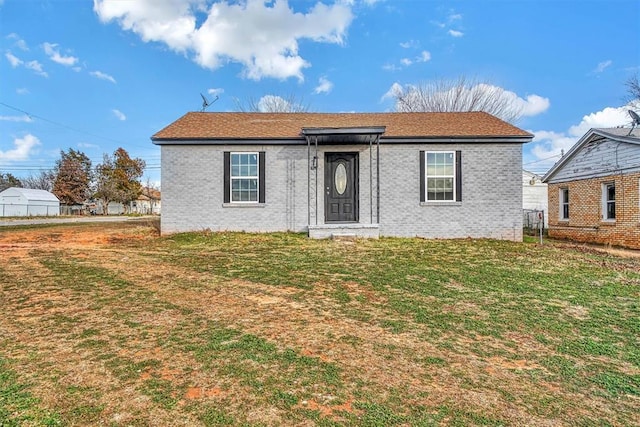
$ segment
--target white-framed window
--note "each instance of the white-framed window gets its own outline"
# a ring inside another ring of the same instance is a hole
[[[559,220],[569,220],[569,189],[565,187],[559,189]]]
[[[224,152],[224,203],[265,203],[265,152]]]
[[[230,168],[231,202],[258,202],[259,186],[259,175],[258,171],[259,167],[258,156],[258,152],[248,153],[235,153],[231,152],[231,163]]]
[[[456,151],[441,151],[433,152],[427,151],[425,154],[425,180],[426,194],[425,201],[429,202],[436,201],[456,201]]]
[[[602,214],[603,220],[608,220],[613,221],[616,217],[615,188],[615,183],[603,183],[602,186]]]

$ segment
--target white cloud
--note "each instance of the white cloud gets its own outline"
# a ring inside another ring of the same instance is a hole
[[[26,62],[17,57],[10,52],[6,52],[5,56],[13,68],[17,68],[19,66],[23,66],[35,72],[39,75],[46,77],[49,75],[43,70],[42,64],[35,60],[30,61]]]
[[[10,52],[6,52],[5,55],[5,56],[13,68],[15,68],[24,63],[23,62],[23,61],[14,55]]]
[[[578,124],[570,126],[567,131],[559,132],[542,130],[536,131],[530,131],[535,135],[531,152],[538,167],[545,168],[550,168],[560,157],[562,151],[566,152],[587,132],[593,128],[611,128],[630,124],[631,120],[627,112],[630,106],[623,106],[621,107],[607,107],[600,111],[583,116],[581,121]]]
[[[0,116],[0,121],[21,122],[26,122],[28,123],[33,121],[30,116],[29,116],[25,114],[24,115],[16,116]]]
[[[211,88],[207,90],[207,93],[211,95],[218,96],[223,93],[224,93],[224,89],[222,88]]]
[[[11,40],[15,40],[13,44],[15,46],[24,51],[28,51],[29,49],[27,43],[22,39],[21,39],[19,35],[15,33],[10,33],[10,34],[6,36],[6,38]]]
[[[422,51],[420,55],[416,60],[419,62],[427,62],[431,60],[431,55],[429,51]]]
[[[13,143],[15,147],[14,149],[3,151],[0,150],[0,160],[7,161],[20,161],[27,160],[33,151],[36,146],[40,145],[40,142],[38,138],[28,133],[24,138],[16,138]]]
[[[326,78],[324,77],[320,77],[318,86],[314,89],[314,93],[317,94],[324,93],[328,93],[332,90],[333,86],[333,83]]]
[[[612,61],[611,60],[607,60],[600,62],[592,72],[597,74],[601,73],[607,68],[611,65],[612,65]]]
[[[509,91],[505,91],[504,94],[512,99],[512,102],[520,108],[522,117],[531,117],[545,112],[550,106],[550,99],[535,95],[529,95],[525,98],[518,97],[514,92]]]
[[[100,71],[93,71],[89,72],[90,75],[99,79],[108,81],[113,83],[116,84],[116,80],[111,76],[108,74],[104,73]]]
[[[400,47],[407,49],[410,48],[415,48],[419,46],[419,44],[417,41],[413,40],[408,40],[410,41],[399,43]]]
[[[33,60],[31,61],[23,63],[25,67],[35,72],[35,73],[44,77],[48,77],[48,73],[43,70],[43,67],[41,63],[40,64],[37,60]]]
[[[117,119],[121,121],[125,121],[127,119],[125,114],[120,111],[121,110],[115,109],[111,109],[112,112]]]
[[[382,65],[382,69],[386,71],[397,71],[401,69],[402,68],[394,64],[389,63]]]
[[[25,95],[30,93],[28,89],[26,88],[17,88],[16,91],[17,94],[21,95]]]
[[[59,64],[67,66],[71,66],[75,65],[78,61],[78,57],[69,56],[65,56],[61,55],[58,49],[58,45],[46,42],[43,44],[43,48],[47,56],[53,61]]]
[[[342,44],[353,17],[349,3],[337,2],[329,7],[319,1],[305,13],[294,11],[286,0],[249,0],[238,2],[215,1],[210,6],[200,0],[152,0],[118,1],[94,0],[94,10],[103,22],[117,21],[123,29],[137,33],[143,41],[164,43],[171,49],[179,53],[188,54],[198,64],[205,68],[216,69],[231,61],[244,65],[243,76],[256,80],[266,77],[285,79],[291,77],[303,80],[303,69],[311,65],[298,53],[298,40],[307,39],[318,42]]]
[[[399,94],[403,92],[403,86],[396,82],[394,82],[387,92],[381,97],[381,101],[384,101],[388,99],[393,99]]]
[[[449,31],[448,29],[448,34],[454,37],[458,38],[464,36],[464,33],[460,31],[451,29]]]
[[[412,65],[413,61],[411,59],[407,58],[402,58],[400,61],[401,64],[406,67]]]

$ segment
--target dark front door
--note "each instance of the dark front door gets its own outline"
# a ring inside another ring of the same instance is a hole
[[[325,222],[358,222],[358,153],[325,153]]]

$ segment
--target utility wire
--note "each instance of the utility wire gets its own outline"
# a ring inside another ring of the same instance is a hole
[[[537,160],[535,161],[524,163],[523,162],[523,166],[538,163],[552,159],[558,157],[562,157],[562,154],[557,154],[546,158]]]
[[[142,146],[135,145],[130,143],[99,135],[72,127],[62,123],[57,122],[23,110],[14,106],[5,103],[0,101],[0,105],[27,115],[30,118],[35,118],[54,125],[82,134],[90,136],[108,141],[114,142],[118,144],[142,148]]]

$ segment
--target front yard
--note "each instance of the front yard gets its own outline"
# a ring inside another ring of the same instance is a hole
[[[628,258],[564,243],[537,244],[466,240],[382,239],[378,241],[315,241],[296,234],[191,233],[159,238],[149,224],[126,223],[0,228],[0,425],[315,425],[324,426],[461,425],[613,425],[639,425],[640,404],[640,258]]]

